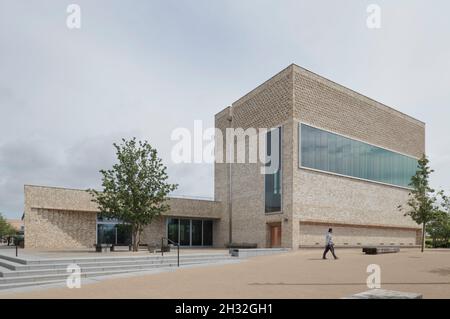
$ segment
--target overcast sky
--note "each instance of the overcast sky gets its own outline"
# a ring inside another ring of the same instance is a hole
[[[427,150],[435,170],[433,186],[450,190],[450,21],[450,4],[449,0],[417,1],[364,1],[358,0],[336,1],[265,0],[117,1],[62,1],[0,0],[0,211],[10,218],[20,217],[23,211],[23,184],[32,184],[79,188],[100,187],[99,169],[110,167],[114,161],[113,142],[132,136],[147,140],[156,147],[168,166],[171,180],[180,184],[178,194],[205,196],[213,196],[213,170],[211,164],[189,164],[177,165],[170,163],[171,131],[178,127],[193,128],[194,120],[203,120],[205,126],[213,126],[213,115],[290,64],[295,63],[419,119],[427,123]],[[66,8],[72,2],[81,6],[81,29],[69,30],[66,25]],[[381,6],[381,29],[367,29],[367,5],[375,3]]]

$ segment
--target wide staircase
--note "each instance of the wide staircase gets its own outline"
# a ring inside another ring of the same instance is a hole
[[[68,272],[68,266],[72,264],[78,265],[81,269],[81,278],[85,278],[127,273],[149,271],[166,267],[176,267],[178,264],[177,254],[166,254],[163,256],[159,255],[143,256],[113,256],[66,258],[38,259],[35,260],[24,259],[8,256],[0,255],[0,290],[39,285],[58,283],[66,281],[71,272]],[[196,254],[192,253],[181,254],[179,258],[179,265],[183,266],[235,261],[237,259],[232,257],[227,253],[200,253]]]

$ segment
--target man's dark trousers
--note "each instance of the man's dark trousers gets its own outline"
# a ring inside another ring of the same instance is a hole
[[[337,255],[336,257],[334,250],[334,245],[330,244],[328,245],[326,245],[325,250],[323,254],[323,259],[327,258],[326,257],[326,253],[327,255],[328,251],[331,251],[332,254],[335,259],[337,259]]]

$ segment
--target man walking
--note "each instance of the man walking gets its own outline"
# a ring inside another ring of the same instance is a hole
[[[335,260],[339,258],[335,255],[334,248],[334,244],[332,240],[332,228],[329,228],[329,229],[326,235],[326,243],[325,250],[323,254],[323,259],[327,259],[326,256],[329,250],[332,254]]]

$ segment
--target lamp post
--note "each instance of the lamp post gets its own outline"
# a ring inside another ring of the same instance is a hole
[[[228,146],[229,148],[228,152],[229,156],[229,164],[228,162],[229,168],[229,190],[228,203],[229,225],[229,243],[231,246],[233,240],[232,233],[232,164],[234,160],[234,138],[230,142]],[[230,128],[233,128],[233,121],[232,106],[229,106],[230,110],[228,119]]]

